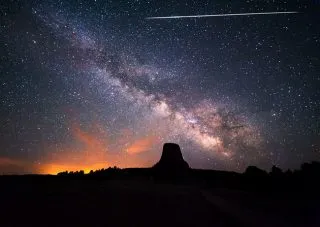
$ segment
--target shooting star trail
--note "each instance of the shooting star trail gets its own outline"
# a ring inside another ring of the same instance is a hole
[[[300,12],[294,11],[290,11],[288,12],[269,12],[251,13],[245,13],[227,14],[215,14],[201,15],[197,15],[179,16],[172,16],[154,17],[146,17],[145,19],[173,19],[190,18],[194,18],[211,17],[221,17],[238,16],[244,16],[261,15],[268,15],[285,14],[295,14]]]

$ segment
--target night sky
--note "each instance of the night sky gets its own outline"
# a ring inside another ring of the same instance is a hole
[[[180,144],[185,160],[194,168],[227,170],[241,172],[249,165],[255,165],[268,171],[273,164],[285,169],[299,167],[301,163],[313,160],[320,160],[320,134],[319,130],[320,102],[320,48],[319,1],[237,1],[138,1],[55,1],[5,1],[1,5],[0,51],[1,55],[0,75],[0,173],[55,173],[65,170],[85,170],[105,168],[110,166],[127,167],[150,167],[160,158],[163,142],[174,142]],[[270,12],[273,11],[300,11],[296,14],[149,20],[145,17],[182,15]]]

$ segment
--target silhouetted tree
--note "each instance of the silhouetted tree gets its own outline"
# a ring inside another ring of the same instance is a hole
[[[283,171],[278,167],[274,165],[273,165],[271,169],[270,175],[274,177],[280,177],[283,173]]]
[[[62,171],[64,172],[60,172],[56,175],[61,176],[67,176],[69,174],[68,171]]]
[[[308,163],[303,163],[301,166],[301,171],[310,172],[319,172],[320,170],[320,162],[312,161],[314,162]]]
[[[285,173],[286,176],[292,176],[293,173],[292,170],[288,169]]]

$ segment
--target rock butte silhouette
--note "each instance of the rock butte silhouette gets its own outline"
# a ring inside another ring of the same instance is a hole
[[[170,176],[175,176],[183,174],[187,172],[190,168],[188,164],[183,158],[180,147],[178,144],[172,143],[165,143],[163,147],[162,155],[159,161],[153,167],[156,173],[165,176],[165,175]]]

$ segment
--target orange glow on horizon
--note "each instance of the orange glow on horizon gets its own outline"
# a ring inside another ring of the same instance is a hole
[[[45,164],[41,166],[40,172],[46,174],[52,174],[54,175],[59,173],[60,172],[69,171],[67,172],[73,171],[73,172],[82,170],[85,172],[83,173],[88,173],[92,170],[102,169],[107,167],[106,163],[94,163],[90,165],[85,165],[81,164],[77,165],[63,164]]]
[[[90,172],[90,170],[95,170],[109,167],[108,166],[108,156],[107,152],[108,147],[107,138],[107,132],[100,126],[94,123],[92,132],[86,131],[75,125],[72,126],[72,134],[77,142],[83,147],[79,149],[70,148],[66,147],[66,148],[59,152],[55,152],[50,155],[48,162],[40,166],[38,171],[42,173],[49,174],[56,174],[60,172],[67,171],[78,171],[82,170],[86,173]]]
[[[61,149],[53,148],[47,148],[47,156],[35,162],[18,159],[0,157],[0,174],[5,173],[27,173],[50,174],[55,174],[66,171],[73,171],[73,172],[82,170],[86,173],[100,169],[116,166],[120,168],[135,167],[143,167],[152,166],[156,154],[152,148],[161,141],[156,136],[152,135],[136,139],[134,133],[128,129],[123,130],[123,134],[117,138],[117,142],[113,144],[109,141],[109,136],[106,130],[102,125],[94,124],[85,130],[76,124],[72,124],[71,128],[71,132],[74,139],[74,142],[64,145]],[[138,155],[146,151],[146,155]],[[117,143],[117,148],[113,146]]]
[[[125,136],[122,135],[118,140],[123,142],[123,146],[120,145],[118,152],[110,152],[110,143],[108,140],[108,133],[101,125],[93,124],[93,127],[89,130],[85,131],[73,123],[72,130],[73,136],[78,143],[82,145],[82,148],[77,150],[73,148],[67,147],[60,152],[52,152],[50,156],[46,162],[38,167],[38,172],[45,174],[56,174],[65,171],[78,171],[82,170],[86,173],[94,170],[116,166],[121,168],[126,167],[142,167],[151,165],[151,160],[140,157],[136,157],[135,155],[146,151],[150,151],[153,145],[157,143],[157,137],[153,136],[149,136],[133,141],[129,147],[125,150],[124,143],[133,140],[133,134],[129,129],[124,131]]]
[[[147,137],[139,139],[133,142],[126,150],[127,153],[130,154],[136,154],[148,151],[158,142],[157,137],[153,136],[147,136]]]

